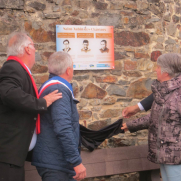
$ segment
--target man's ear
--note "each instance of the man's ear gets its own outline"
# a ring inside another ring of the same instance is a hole
[[[26,53],[29,55],[31,54],[29,46],[28,46],[24,48]]]
[[[69,77],[70,73],[70,68],[69,66],[66,70],[66,73]]]

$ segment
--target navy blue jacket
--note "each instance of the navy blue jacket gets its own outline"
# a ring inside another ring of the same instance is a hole
[[[80,134],[79,117],[76,105],[78,101],[73,98],[73,94],[71,85],[65,79],[55,76],[51,79],[49,81],[53,79],[63,81],[65,85],[59,84],[52,85],[45,89],[42,93],[40,97],[43,97],[53,91],[58,89],[62,94],[62,98],[56,101],[49,107],[47,112],[41,115],[41,132],[38,136],[36,145],[33,152],[33,156],[32,165],[40,167],[48,168],[53,169],[60,170],[64,172],[75,174],[73,167],[79,165],[82,161],[80,155],[79,149],[80,143]]]

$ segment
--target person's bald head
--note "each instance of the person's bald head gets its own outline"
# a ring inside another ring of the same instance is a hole
[[[24,48],[27,46],[28,46],[28,44],[32,43],[32,41],[30,37],[25,33],[19,32],[12,32],[14,33],[10,34],[8,41],[7,48],[7,56],[20,56],[24,54],[25,52]]]

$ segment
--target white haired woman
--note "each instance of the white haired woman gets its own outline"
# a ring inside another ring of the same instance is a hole
[[[128,131],[133,132],[144,129],[149,129],[148,142],[149,149],[148,160],[160,164],[160,167],[163,181],[181,181],[181,135],[179,130],[181,130],[181,55],[176,53],[168,53],[160,56],[157,61],[157,70],[156,68],[157,76],[157,80],[155,80],[151,86],[154,98],[150,114],[140,118],[123,124],[122,130]]]

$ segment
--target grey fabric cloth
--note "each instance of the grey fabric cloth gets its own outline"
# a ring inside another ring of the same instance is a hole
[[[151,110],[151,114],[145,116],[127,123],[128,128],[132,133],[138,130],[147,129],[149,130],[148,142],[149,144],[149,150],[148,159],[154,163],[169,164],[181,164],[181,133],[180,135],[181,129],[181,75],[168,81],[161,83],[157,81],[157,80],[153,82],[152,87],[153,94],[154,100]]]
[[[72,94],[68,88],[62,84],[56,84],[47,88],[43,92],[40,97],[43,97],[49,93],[55,90],[59,90],[59,92],[62,92],[62,98],[56,101],[48,108],[48,112],[40,115],[41,119],[41,133],[37,137],[37,142],[35,147],[33,153],[32,165],[40,167],[58,170],[68,173],[75,174],[73,167],[79,165],[82,161],[79,150],[80,144],[80,134],[79,117],[78,112],[76,107],[77,101],[72,96]],[[69,87],[70,85],[66,80],[65,82]],[[60,79],[58,76],[55,78]],[[52,77],[52,79],[56,77]]]

